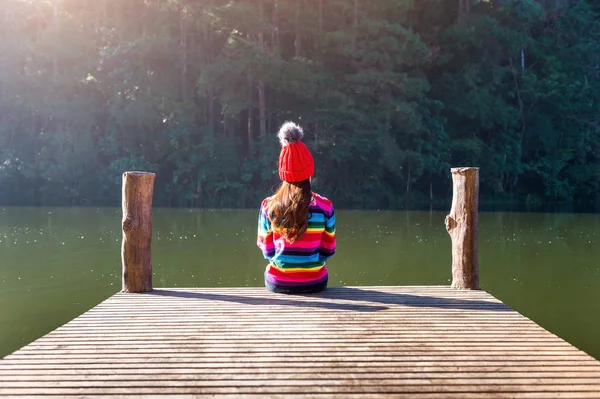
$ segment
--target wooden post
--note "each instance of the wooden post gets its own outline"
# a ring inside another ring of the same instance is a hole
[[[155,174],[144,172],[125,172],[123,176],[122,191],[122,209],[123,213],[122,226],[123,235],[122,246],[122,266],[123,270],[122,283],[122,291],[126,293],[152,292],[151,240],[152,236],[152,202]]]
[[[452,207],[449,215],[445,219],[445,224],[452,241],[452,275],[453,279],[451,287],[458,289],[479,289],[478,262],[478,209],[479,187],[479,168],[469,167],[451,168],[453,184],[453,194]]]

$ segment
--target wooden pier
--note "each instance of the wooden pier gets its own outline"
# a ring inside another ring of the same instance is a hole
[[[150,254],[152,177],[145,174],[125,175],[133,179],[123,191],[123,290],[84,314],[0,361],[0,397],[118,397],[347,398],[418,398],[600,398],[600,363],[478,288],[477,235],[478,170],[463,168],[453,170],[455,197],[445,224],[453,241],[452,286],[370,287],[330,287],[323,293],[308,295],[278,295],[261,288],[200,288],[152,290]],[[146,203],[136,203],[141,197]]]
[[[0,361],[0,396],[52,396],[59,397],[128,396],[132,395],[253,397],[426,398],[600,398],[600,363],[524,317],[483,291],[459,291],[446,287],[334,287],[318,295],[284,296],[270,293],[263,288],[162,289],[143,294],[117,294],[81,316]]]

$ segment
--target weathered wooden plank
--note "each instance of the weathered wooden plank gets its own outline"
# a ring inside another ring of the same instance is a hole
[[[272,304],[268,302],[255,302],[251,304],[245,304],[240,301],[237,306],[224,306],[215,311],[214,305],[212,308],[213,312],[221,314],[232,313],[239,313],[243,314],[251,311],[250,307],[240,308],[242,306],[253,306],[257,307],[256,311],[266,313],[270,311],[293,312],[297,312],[305,314],[318,313],[327,313],[333,310],[348,312],[355,312],[368,313],[385,311],[390,313],[402,311],[409,314],[414,313],[443,313],[450,312],[453,314],[458,314],[462,311],[477,312],[485,314],[492,312],[499,314],[511,314],[508,310],[497,306],[475,305],[470,306],[462,305],[458,308],[450,305],[409,304],[403,305],[375,303],[360,303],[352,304],[347,302],[343,303],[329,302],[311,302],[289,303],[278,305]],[[197,304],[190,304],[188,305],[179,303],[170,307],[147,307],[142,304],[137,306],[144,306],[143,312],[162,313],[175,311],[179,312],[194,311],[202,311],[211,312],[211,306],[201,306]],[[126,312],[127,307],[121,307],[101,308],[102,312],[111,311],[117,311]],[[136,304],[132,304],[129,306],[136,306]]]
[[[348,331],[367,331],[384,328],[388,331],[409,331],[413,329],[444,329],[464,331],[472,329],[476,331],[495,330],[505,331],[510,330],[517,332],[522,331],[536,332],[538,328],[525,325],[506,323],[453,323],[440,322],[436,323],[404,323],[400,325],[391,323],[366,323],[349,323],[343,330]],[[227,323],[211,324],[201,323],[187,323],[183,326],[178,323],[158,324],[152,328],[161,329],[169,329],[181,326],[182,331],[191,330],[198,332],[208,331],[214,331],[231,328],[235,328],[236,332],[262,330],[273,331],[273,327],[277,328],[277,324],[267,324],[263,325],[258,323],[246,324]],[[115,331],[144,332],[144,326],[139,324],[107,325],[105,324],[84,326],[73,325],[63,328],[60,332],[78,331],[82,333],[91,332],[108,332]],[[339,330],[339,323],[323,323],[307,321],[305,324],[299,323],[290,324],[288,327],[290,331],[313,331],[317,329],[324,331],[330,331]]]
[[[42,345],[38,344],[28,346],[21,351],[25,353],[31,353],[43,350],[50,350],[54,353],[61,353],[58,351],[68,351],[72,353],[80,353],[92,351],[99,353],[106,353],[121,352],[130,350],[139,351],[182,351],[199,350],[218,353],[247,351],[251,349],[259,351],[290,351],[290,343],[270,344],[266,343],[246,344],[182,344],[162,343],[150,344],[146,342],[140,343],[134,341],[126,344],[107,344],[99,346],[95,343]],[[471,342],[452,345],[448,343],[395,343],[393,346],[389,344],[383,345],[378,343],[370,344],[357,342],[341,345],[338,341],[337,345],[317,344],[308,345],[304,343],[293,344],[293,348],[297,351],[336,351],[341,350],[361,352],[366,351],[382,351],[417,350],[454,351],[458,349],[480,351],[485,350],[506,352],[508,348],[513,351],[532,351],[545,349],[556,351],[574,351],[571,347],[560,343],[546,344],[532,343],[528,345],[519,342],[509,343],[500,343],[492,342],[476,345]]]
[[[455,375],[460,374],[467,378],[471,376],[478,376],[482,377],[495,376],[499,378],[507,376],[524,377],[560,376],[565,377],[600,377],[600,367],[576,365],[570,366],[546,366],[542,365],[532,366],[473,366],[438,365],[434,366],[405,365],[383,366],[364,366],[359,369],[352,367],[345,367],[337,365],[308,367],[304,366],[291,369],[283,365],[276,367],[263,367],[258,371],[253,367],[238,367],[206,368],[196,365],[184,367],[171,367],[167,364],[144,367],[142,364],[123,365],[111,363],[97,367],[92,365],[82,369],[66,368],[25,368],[25,366],[4,369],[0,368],[0,380],[6,379],[10,380],[32,378],[81,378],[85,379],[110,377],[121,378],[121,377],[150,375],[156,377],[164,374],[167,378],[172,374],[181,376],[188,375],[200,375],[204,374],[217,376],[224,375],[234,378],[238,375],[258,375],[262,373],[266,375],[292,375],[297,377],[315,374],[319,375],[338,374],[370,374],[381,375],[390,374],[406,376],[427,376],[431,378],[440,375]],[[17,368],[20,372],[15,375]]]
[[[49,340],[95,340],[99,341],[124,339],[129,340],[137,340],[141,339],[148,340],[193,339],[200,335],[194,331],[186,331],[179,333],[174,332],[158,331],[154,334],[150,333],[146,333],[129,334],[118,331],[110,333],[89,333],[85,334],[67,333],[55,333],[47,336]],[[370,339],[389,339],[397,337],[419,339],[433,339],[437,337],[441,340],[451,337],[452,330],[433,330],[416,333],[406,332],[397,332],[373,331],[363,335],[358,336]],[[253,334],[250,331],[237,334],[224,332],[212,331],[201,334],[208,340],[212,340],[219,339],[231,341],[241,341],[256,340],[257,334]],[[323,333],[318,333],[310,334],[310,332],[302,333],[294,332],[294,339],[298,341],[308,339],[330,339],[334,336],[333,331],[329,334]],[[498,331],[489,333],[481,332],[476,335],[482,339],[503,339],[515,335],[508,331]],[[536,332],[521,332],[518,334],[526,338],[537,339],[544,339],[548,337],[542,333]],[[281,338],[281,334],[276,332],[271,331],[261,333],[262,340]],[[349,339],[356,339],[358,334],[351,332],[338,332],[338,337],[340,340]]]
[[[461,319],[457,318],[444,318],[444,317],[432,319],[435,315],[424,315],[420,318],[413,318],[407,317],[402,319],[402,321],[398,321],[398,317],[403,317],[399,314],[396,318],[390,317],[383,317],[377,320],[373,320],[366,318],[352,318],[346,319],[347,324],[357,325],[368,324],[372,325],[389,324],[400,326],[420,325],[435,326],[444,325],[453,326],[470,325],[492,326],[496,325],[514,327],[522,327],[532,329],[540,329],[540,327],[533,325],[529,322],[522,320],[508,318],[504,319],[500,318],[473,318],[465,317]],[[179,319],[175,318],[166,318],[162,320],[154,320],[157,327],[174,323],[180,323],[185,320],[185,324],[193,325],[209,323],[213,324],[234,323],[241,325],[254,325],[269,326],[276,325],[286,322],[291,325],[303,326],[310,323],[337,324],[345,319],[343,317],[335,318],[330,317],[326,318],[322,318],[318,316],[308,316],[302,319],[297,319],[283,318],[280,320],[271,320],[261,323],[256,320],[251,320],[239,318],[233,316],[218,316],[204,319],[198,318],[187,320],[184,318]],[[116,327],[125,326],[138,326],[144,322],[139,320],[130,320],[107,317],[103,319],[94,321],[86,320],[81,320],[76,323],[70,323],[62,328],[84,328],[87,326],[95,327],[100,326],[107,328],[115,327],[115,324],[106,324],[109,322],[119,321]],[[429,319],[422,319],[426,317]]]
[[[308,344],[295,345],[298,351],[322,350],[341,349],[351,351],[371,350],[376,351],[412,350],[419,351],[425,350],[448,351],[473,349],[479,351],[487,349],[491,351],[510,351],[514,344],[516,351],[523,351],[541,349],[560,351],[574,351],[572,347],[567,346],[563,343],[552,341],[523,341],[519,343],[483,341],[476,343],[446,342],[438,343],[432,338],[428,341],[417,340],[393,343],[388,346],[382,346],[388,342],[359,343],[355,340],[347,342],[343,340],[336,341],[332,339],[328,342],[321,340],[320,344],[316,343],[312,346]],[[216,343],[212,341],[198,343],[192,342],[191,344],[170,342],[171,337],[159,338],[142,344],[136,339],[122,341],[118,340],[121,337],[115,337],[117,340],[113,341],[107,340],[88,341],[83,340],[71,343],[64,343],[59,340],[47,341],[23,348],[21,352],[31,353],[44,351],[65,350],[83,351],[96,348],[109,351],[114,348],[119,352],[123,349],[133,348],[135,350],[151,349],[156,351],[165,350],[175,351],[180,348],[183,350],[204,349],[227,351],[232,348],[237,351],[246,348],[262,351],[271,349],[276,350],[290,347],[290,343],[285,342],[269,344],[255,340],[239,339],[231,340],[227,343]]]
[[[237,295],[198,293],[185,298],[171,297],[165,295],[159,295],[146,301],[139,297],[131,302],[143,303],[160,307],[171,305],[183,305],[187,303],[195,303],[196,306],[209,305],[211,301],[221,302],[225,305],[229,304],[231,306],[238,303],[245,304],[262,304],[274,306],[313,303],[327,303],[342,304],[350,302],[355,302],[359,304],[371,304],[402,305],[407,306],[411,305],[436,306],[445,306],[453,308],[468,307],[487,307],[506,310],[506,306],[500,302],[489,301],[484,298],[463,298],[459,296],[449,296],[443,295],[426,297],[410,296],[402,296],[398,294],[381,295],[380,297],[369,297],[368,293],[360,296],[342,298],[324,297],[316,297],[312,298],[296,296],[277,298],[271,298],[264,296],[254,296],[242,294]],[[110,307],[128,307],[128,300],[122,300],[109,303],[103,303],[99,309]]]
[[[429,380],[421,384],[411,384],[401,385],[393,380],[374,381],[372,385],[367,384],[363,381],[348,380],[315,382],[298,380],[281,386],[276,385],[269,381],[250,381],[248,385],[227,387],[219,386],[206,386],[197,381],[188,384],[172,382],[171,386],[150,386],[146,384],[138,383],[132,386],[103,386],[93,385],[89,387],[61,387],[58,382],[56,388],[45,387],[41,388],[8,388],[0,387],[0,395],[34,395],[47,394],[50,388],[55,395],[128,394],[190,394],[213,395],[246,393],[263,394],[291,394],[301,392],[305,393],[336,394],[358,393],[367,394],[385,393],[389,394],[404,393],[444,393],[448,392],[459,393],[500,393],[511,394],[515,392],[530,392],[543,393],[566,392],[585,392],[598,394],[600,390],[600,385],[542,384],[538,385],[522,384],[495,384],[474,385],[468,382],[463,385],[456,385],[448,386],[444,384],[432,385]]]
[[[279,322],[300,323],[304,321],[311,322],[338,322],[345,319],[352,323],[366,323],[378,324],[392,322],[396,324],[431,324],[437,321],[450,324],[458,324],[462,321],[466,323],[477,323],[492,324],[496,323],[530,325],[528,321],[520,319],[514,316],[480,315],[455,315],[449,316],[423,313],[412,315],[392,312],[379,315],[377,320],[371,320],[365,315],[348,318],[337,316],[307,314],[303,320],[298,319],[299,314],[292,314],[288,316],[283,315],[275,320],[267,320],[263,323],[258,322],[255,314],[232,314],[228,315],[220,314],[209,316],[172,316],[166,315],[162,317],[158,315],[154,317],[135,316],[127,318],[123,317],[106,315],[102,317],[88,318],[82,318],[69,325],[75,326],[96,325],[118,320],[120,324],[137,324],[147,321],[155,322],[157,325],[184,321],[192,323],[197,322],[212,323],[235,322],[241,324],[275,324]],[[430,318],[435,317],[435,321],[424,319],[425,317]],[[402,321],[397,320],[402,316]],[[457,320],[459,316],[461,320]]]
[[[337,375],[329,379],[313,375],[312,378],[306,378],[300,379],[296,377],[285,379],[269,376],[265,379],[255,378],[222,379],[216,380],[200,378],[184,379],[168,379],[124,380],[118,381],[106,380],[106,388],[121,389],[135,387],[142,387],[150,385],[154,388],[186,388],[191,387],[220,389],[229,387],[234,388],[256,387],[261,388],[266,386],[274,390],[281,388],[298,387],[310,391],[322,386],[347,388],[354,387],[361,389],[385,386],[399,389],[401,393],[403,388],[418,387],[419,390],[433,388],[435,392],[446,386],[451,390],[465,390],[465,382],[454,376],[450,378],[398,378],[394,376],[390,378],[361,378],[351,374],[349,375]],[[500,391],[508,389],[512,386],[526,386],[533,391],[554,391],[553,387],[560,387],[556,390],[600,391],[600,381],[596,378],[523,378],[517,379],[495,378],[476,378],[472,377],[468,380],[469,388],[466,392],[475,390],[479,386],[485,386],[492,390],[496,388]],[[98,387],[98,381],[42,381],[36,382],[36,389],[47,388],[45,389],[94,388]],[[7,381],[2,383],[0,389],[21,389],[26,390],[30,388],[30,383],[22,381]]]
[[[422,293],[431,291],[456,292],[447,285],[412,285],[408,286],[386,285],[378,285],[374,286],[367,285],[363,286],[350,287],[340,286],[331,286],[327,287],[326,291],[316,294],[305,295],[308,296],[322,295],[333,292],[360,292],[364,291],[387,292],[402,292],[400,293],[413,292]],[[225,286],[217,287],[175,287],[163,288],[160,290],[164,290],[188,293],[189,292],[216,292],[220,291],[231,292],[250,292],[256,294],[265,294],[265,292],[257,290],[257,287],[242,287],[238,286],[226,287]],[[486,295],[493,297],[492,295],[484,291],[469,293],[469,295]],[[114,296],[126,296],[128,294],[118,293]]]
[[[444,323],[407,323],[403,324],[387,323],[366,323],[348,323],[343,330],[348,333],[355,332],[388,332],[409,333],[413,331],[428,333],[447,331],[448,334],[458,331],[468,331],[472,330],[474,335],[489,333],[497,333],[502,334],[510,331],[534,334],[542,334],[545,332],[537,328],[524,325],[513,325],[509,324],[506,326],[501,323],[464,323],[464,325]],[[261,331],[268,332],[277,331],[280,327],[276,324],[263,325],[259,324],[213,323],[200,323],[172,323],[153,326],[156,332],[169,332],[174,327],[180,328],[180,332],[201,332],[212,333],[226,330],[231,335],[243,335],[253,331]],[[54,335],[67,335],[78,331],[82,334],[109,334],[119,332],[134,334],[143,334],[149,331],[139,324],[130,325],[126,325],[68,326],[56,331]],[[339,323],[323,323],[307,321],[306,324],[296,323],[289,323],[286,330],[291,333],[298,334],[317,331],[321,335],[333,333],[339,330]]]
[[[55,333],[48,337],[48,342],[55,340],[63,341],[74,340],[95,340],[99,341],[108,340],[134,340],[140,338],[151,340],[171,339],[192,340],[199,336],[199,330],[189,329],[178,334],[174,332],[158,331],[154,334],[147,334],[142,332],[130,333],[120,331],[104,332],[91,332],[79,335],[74,332],[62,333]],[[460,332],[465,330],[439,329],[414,333],[404,330],[377,331],[379,330],[365,331],[369,333],[358,335],[353,331],[339,332],[338,337],[342,342],[359,338],[372,339],[378,340],[400,338],[406,340],[431,340],[437,337],[441,339],[452,337],[452,333],[456,331]],[[236,333],[225,333],[219,334],[219,330],[212,330],[203,333],[205,341],[217,340],[221,337],[237,341],[248,341],[257,340],[250,330]],[[334,338],[335,331],[331,330],[312,334],[308,331],[294,331],[294,340],[325,340]],[[479,332],[476,337],[483,342],[495,339],[500,340],[507,340],[511,337],[510,330],[495,330],[490,332]],[[524,339],[539,340],[551,339],[539,332],[520,331]],[[270,338],[276,339],[282,337],[275,331],[266,331],[263,339]]]
[[[455,393],[451,392],[437,393],[394,393],[392,397],[400,399],[408,398],[427,399],[496,399],[500,398],[529,399],[573,399],[598,398],[598,394],[591,392],[561,392],[557,393],[539,392],[514,392],[509,394],[505,393],[486,392],[485,394],[479,393]],[[330,398],[357,399],[364,399],[366,395],[359,393],[329,394],[309,394],[287,393],[285,394],[269,394],[268,399],[317,399]],[[241,399],[260,399],[265,398],[265,394],[241,393],[234,394],[225,394],[219,395],[219,397]],[[198,399],[198,395],[194,394],[166,394],[162,393],[159,398]],[[389,399],[391,396],[385,393],[381,394],[373,393],[368,394],[368,399]],[[26,395],[29,399],[55,397],[63,397],[64,395],[43,394],[41,395]],[[111,394],[109,398],[116,399],[131,399],[132,395],[127,395]],[[135,398],[149,398],[154,399],[158,396],[151,394],[135,394]],[[106,397],[106,395],[86,395],[86,397]]]
[[[284,320],[294,319],[299,322],[299,317],[308,321],[329,320],[334,321],[346,318],[350,321],[369,321],[376,322],[386,320],[391,320],[400,325],[402,319],[408,322],[418,322],[420,318],[424,323],[430,323],[435,320],[451,322],[464,319],[465,322],[482,320],[497,321],[503,320],[527,324],[527,321],[513,315],[506,315],[483,312],[479,314],[467,313],[450,313],[442,311],[404,312],[400,310],[388,311],[377,311],[378,315],[382,319],[370,317],[368,313],[359,313],[341,312],[337,315],[332,315],[325,312],[296,312],[283,309],[273,309],[254,312],[249,309],[238,310],[229,312],[225,310],[212,314],[202,309],[192,309],[188,307],[188,311],[176,316],[169,315],[170,310],[164,311],[152,311],[148,313],[138,313],[126,318],[116,313],[113,318],[110,313],[93,316],[87,316],[78,321],[78,323],[92,323],[106,320],[107,318],[133,322],[137,322],[147,317],[152,320],[165,321],[181,319],[188,315],[194,320],[201,321],[237,319],[241,322],[252,320],[252,317],[262,316],[266,318],[276,312]],[[339,311],[331,308],[330,313]],[[268,320],[272,322],[276,320]]]
[[[551,378],[555,383],[557,378],[569,378],[572,383],[578,378],[598,382],[600,377],[600,370],[590,371],[579,370],[573,371],[566,369],[550,371],[540,371],[534,368],[523,368],[516,371],[496,371],[495,367],[483,372],[480,368],[474,368],[458,371],[453,367],[438,367],[438,371],[430,371],[435,368],[425,368],[421,370],[410,368],[383,368],[372,370],[357,370],[353,368],[305,368],[291,370],[283,368],[263,369],[258,370],[241,368],[217,370],[191,369],[115,369],[109,370],[105,373],[100,373],[96,370],[50,370],[45,373],[28,373],[22,372],[15,374],[7,370],[0,370],[0,381],[27,381],[39,379],[52,381],[105,380],[170,380],[175,373],[178,379],[234,380],[253,379],[324,379],[347,378],[349,374],[358,379],[414,379],[425,378],[432,379],[457,378],[502,379],[514,379],[518,380],[536,378]]]
[[[129,354],[103,355],[101,359],[107,361],[126,363],[136,363],[142,360],[149,362],[153,361],[175,363],[185,363],[194,362],[198,364],[212,363],[217,364],[236,364],[240,362],[255,363],[258,368],[261,363],[284,362],[293,362],[301,364],[305,362],[316,362],[319,357],[297,355],[293,356],[271,356],[259,354],[225,354],[221,356],[197,353],[187,354],[179,353],[175,354],[168,354],[136,355],[134,360]],[[448,362],[458,363],[476,360],[483,355],[466,356],[438,355],[433,354],[405,356],[389,355],[356,356],[348,354],[343,356],[329,356],[328,361],[347,365],[359,362],[367,363],[372,362],[406,363],[422,361],[437,362],[443,363]],[[585,355],[527,355],[517,356],[511,353],[510,355],[494,354],[495,355],[485,354],[486,362],[509,362],[513,364],[521,362],[555,363],[560,362],[584,362],[592,361]],[[93,363],[99,361],[87,355],[80,356],[60,357],[47,354],[35,356],[28,356],[14,355],[6,357],[6,361],[22,361],[31,364],[69,364]]]
[[[293,318],[293,316],[333,318],[340,316],[329,315],[330,311],[308,311],[296,310],[289,308],[278,309],[264,308],[260,308],[253,312],[249,309],[223,309],[216,311],[209,309],[199,309],[191,307],[187,307],[177,312],[176,317],[195,316],[198,318],[208,319],[216,317],[241,317],[250,318],[257,315],[271,315],[275,310],[283,318]],[[504,314],[492,311],[478,311],[476,312],[456,311],[452,309],[435,309],[418,311],[395,308],[383,311],[379,311],[382,317],[392,318],[396,316],[409,318],[430,317],[434,316],[448,319],[460,317],[464,317],[470,319],[478,319],[487,317],[498,319],[505,317],[510,320],[520,317],[512,314]],[[142,311],[133,311],[127,314],[116,311],[106,311],[100,314],[85,314],[82,319],[91,321],[108,317],[112,317],[127,320],[134,320],[146,318],[150,318],[159,319],[163,317],[173,316],[173,309],[157,310],[145,309]],[[363,313],[351,313],[356,318],[368,318],[368,312]],[[202,312],[199,316],[198,312]]]
[[[200,348],[196,347],[169,349],[160,348],[156,349],[142,348],[106,349],[102,348],[86,349],[53,349],[49,355],[41,355],[35,351],[22,351],[17,355],[6,356],[7,359],[41,359],[45,356],[57,359],[77,359],[85,357],[119,358],[134,355],[140,357],[151,357],[155,358],[172,357],[175,351],[180,357],[201,355],[205,357],[216,355],[236,355],[240,357],[261,355],[268,356],[303,356],[305,352],[293,347],[293,343],[289,343],[290,347],[270,348]],[[491,357],[505,355],[507,348],[492,350],[488,348],[470,348],[466,349],[454,348],[439,348],[435,347],[421,348],[409,347],[403,348],[380,349],[365,347],[354,348],[344,347],[322,347],[310,349],[311,354],[305,356],[308,358],[322,356],[346,356],[350,357],[361,356],[367,353],[372,357],[381,356],[388,356],[407,357],[427,355],[432,356],[452,358],[456,356],[484,356]],[[586,355],[575,353],[571,349],[539,348],[530,347],[515,350],[511,349],[513,358],[526,356],[528,358],[536,358],[544,356],[578,358],[586,358]],[[535,351],[535,355],[529,354]]]
[[[237,340],[226,343],[215,341],[195,341],[175,340],[171,341],[157,340],[142,342],[138,340],[125,340],[75,341],[45,340],[41,343],[31,344],[21,350],[28,351],[71,349],[80,350],[99,347],[119,350],[133,347],[137,349],[147,348],[152,349],[163,349],[176,350],[180,348],[209,348],[214,349],[241,348],[257,348],[284,347],[290,343],[283,341],[268,343],[259,341]],[[342,345],[351,348],[375,348],[381,350],[388,348],[394,348],[415,347],[426,348],[433,345],[440,345],[440,341],[435,339],[425,340],[385,340],[379,341],[375,340],[362,342],[356,339],[352,340],[340,341],[333,339],[329,341],[324,340],[298,343],[294,346],[305,351],[314,348],[329,347],[333,344]],[[446,348],[454,349],[458,347],[464,348],[477,347],[486,347],[492,350],[506,350],[512,348],[516,350],[530,350],[533,348],[564,349],[573,350],[567,344],[558,341],[540,340],[499,342],[491,340],[479,340],[474,342],[452,341],[443,341]]]
[[[461,380],[472,380],[481,385],[506,383],[533,384],[545,383],[551,381],[556,384],[598,384],[599,377],[591,373],[581,375],[577,372],[565,373],[528,373],[526,377],[519,373],[508,373],[496,375],[481,373],[474,373],[467,375],[460,373],[421,374],[415,373],[354,373],[350,371],[342,374],[326,373],[307,373],[300,376],[291,374],[275,373],[265,373],[260,370],[254,374],[246,374],[232,375],[228,373],[216,374],[166,374],[154,375],[148,374],[102,375],[94,374],[69,376],[52,374],[36,376],[32,375],[0,376],[0,383],[4,388],[15,387],[30,387],[30,382],[37,383],[61,382],[69,383],[73,386],[81,386],[80,381],[88,384],[97,383],[116,383],[147,382],[151,384],[156,382],[181,381],[195,381],[202,380],[220,382],[230,385],[237,385],[237,381],[250,380],[255,380],[268,382],[278,380],[286,382],[296,379],[309,380],[340,380],[351,378],[358,381],[383,380],[414,380],[425,379],[434,383],[451,380],[455,384]]]
[[[246,368],[255,369],[259,366],[263,369],[299,368],[306,367],[307,361],[300,361],[290,362],[283,360],[272,362],[237,362],[233,365],[228,363],[199,363],[191,359],[186,362],[178,362],[162,361],[158,363],[149,362],[146,360],[115,363],[114,361],[97,359],[86,362],[61,362],[57,363],[13,361],[7,360],[0,363],[0,369],[9,370],[54,370],[65,369],[92,370],[121,369],[125,368],[136,369],[167,368],[175,369],[186,368],[192,368],[210,370],[215,370],[235,368]],[[558,369],[580,367],[589,370],[595,370],[599,363],[593,360],[575,361],[571,360],[567,361],[559,360],[553,361],[541,360],[516,362],[512,361],[453,361],[423,360],[411,362],[378,361],[374,358],[370,361],[340,362],[330,362],[311,359],[310,364],[317,368],[321,367],[334,368],[348,368],[361,369],[369,367],[378,369],[391,367],[400,369],[410,367],[419,370],[423,367],[437,367],[441,365],[452,368],[477,367],[503,368],[508,367],[524,368],[537,367],[548,367]]]
[[[45,337],[43,341],[39,340],[23,349],[30,350],[34,348],[59,345],[63,346],[84,347],[94,346],[104,343],[108,345],[130,345],[134,343],[142,347],[154,347],[166,345],[171,347],[181,345],[181,346],[208,345],[221,347],[250,345],[258,347],[284,345],[289,344],[289,340],[285,340],[280,337],[274,337],[270,343],[252,336],[242,337],[225,342],[218,337],[210,336],[203,338],[192,336],[177,337],[173,335],[162,337],[159,334],[141,342],[137,339],[138,335],[131,335],[127,336],[115,335],[104,338],[93,338],[85,336],[78,336],[60,337],[56,335]],[[389,346],[394,345],[419,345],[423,346],[441,344],[436,335],[420,335],[398,334],[398,336],[379,336],[365,337],[362,341],[360,336],[335,337],[331,336],[307,337],[298,343],[298,347],[325,346],[332,344],[347,345]],[[533,336],[528,335],[520,339],[514,337],[499,335],[494,336],[480,335],[473,340],[466,342],[458,337],[445,334],[443,345],[468,347],[473,346],[491,345],[496,346],[519,346],[520,344],[530,346],[557,346],[571,348],[573,347],[556,337]]]
[[[501,302],[491,300],[485,297],[464,297],[456,294],[450,295],[432,293],[427,296],[410,295],[391,293],[372,296],[367,292],[361,295],[343,296],[317,296],[311,297],[298,295],[274,298],[264,295],[212,293],[190,293],[185,296],[177,296],[185,294],[172,293],[156,290],[155,293],[149,293],[153,296],[147,299],[139,297],[130,300],[135,303],[143,303],[155,306],[161,306],[177,304],[194,303],[198,305],[206,305],[213,301],[223,302],[230,305],[247,300],[246,304],[264,303],[273,305],[277,305],[298,303],[327,302],[340,304],[349,302],[366,303],[378,303],[394,305],[433,305],[458,307],[462,305],[469,306],[487,306],[501,309],[507,306]],[[126,307],[129,301],[124,297],[117,297],[114,301],[101,303],[99,308],[110,307]]]

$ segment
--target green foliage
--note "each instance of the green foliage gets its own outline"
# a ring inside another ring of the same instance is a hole
[[[593,1],[473,0],[467,13],[455,2],[400,0],[259,0],[153,1],[131,0],[5,0],[0,15],[0,203],[27,205],[87,204],[112,205],[119,203],[121,172],[137,168],[157,172],[155,204],[168,206],[253,207],[278,184],[276,130],[284,120],[296,120],[306,127],[306,142],[316,157],[315,189],[332,198],[338,206],[374,208],[405,206],[410,200],[432,200],[449,196],[449,166],[481,166],[482,198],[521,200],[529,203],[597,199],[600,185],[600,11]]]

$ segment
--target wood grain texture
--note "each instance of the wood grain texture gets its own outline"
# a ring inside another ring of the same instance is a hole
[[[452,288],[461,289],[479,289],[478,260],[478,211],[479,189],[479,168],[451,168],[453,187],[453,196],[451,210],[445,219],[445,224],[452,241]]]
[[[144,172],[124,172],[122,179],[122,210],[123,214],[122,225],[123,236],[121,253],[122,263],[122,291],[128,293],[152,292],[151,239],[152,241],[152,209],[153,189],[155,174]]]
[[[117,294],[79,317],[0,361],[0,397],[126,397],[137,396],[190,398],[199,396],[252,398],[600,398],[600,362],[540,327],[483,291],[459,291],[446,287],[332,287],[323,293],[312,295],[286,296],[271,293],[262,288],[222,288],[162,289],[140,294]]]

